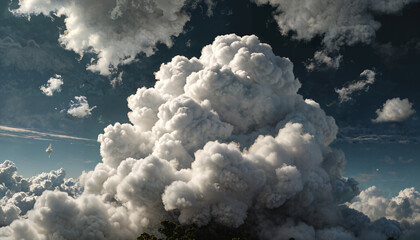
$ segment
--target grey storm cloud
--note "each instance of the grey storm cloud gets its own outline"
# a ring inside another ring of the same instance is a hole
[[[380,28],[381,24],[374,19],[375,14],[394,14],[400,12],[406,5],[419,0],[251,0],[258,4],[269,4],[275,8],[274,17],[280,28],[281,33],[284,35],[293,34],[294,39],[308,41],[317,36],[322,38],[323,49],[316,52],[314,57],[307,66],[309,70],[322,66],[337,68],[341,60],[342,56],[336,53],[344,46],[351,46],[358,43],[369,44],[375,39],[376,31]]]
[[[108,125],[98,137],[102,159],[93,171],[83,173],[79,178],[79,183],[85,191],[76,197],[64,190],[44,191],[36,200],[32,209],[0,230],[0,239],[133,239],[144,231],[156,232],[160,221],[164,219],[176,220],[183,224],[195,223],[201,226],[214,223],[229,227],[237,227],[251,222],[261,239],[288,239],[293,236],[296,240],[362,239],[382,239],[392,236],[405,236],[406,231],[415,234],[418,215],[416,207],[418,195],[413,188],[400,198],[408,199],[409,206],[397,199],[391,204],[386,205],[385,215],[408,221],[403,230],[396,220],[379,218],[362,208],[355,210],[356,202],[365,202],[364,193],[360,196],[356,180],[340,176],[345,164],[344,154],[328,146],[336,137],[338,129],[333,118],[327,115],[315,101],[304,98],[297,93],[301,85],[293,73],[293,65],[289,59],[274,55],[270,46],[260,42],[256,36],[239,36],[232,34],[217,37],[212,44],[204,47],[199,58],[174,57],[171,62],[164,63],[155,74],[157,81],[153,88],[139,88],[128,100],[130,123]],[[8,208],[3,211],[14,212]]]
[[[156,49],[156,44],[162,43],[172,47],[172,38],[182,33],[185,24],[191,18],[184,8],[187,7],[188,0],[113,0],[100,1],[92,0],[54,0],[50,1],[40,0],[20,0],[18,8],[11,11],[17,16],[46,15],[65,16],[65,31],[59,36],[59,41],[66,49],[74,51],[81,56],[91,52],[97,54],[88,67],[88,69],[103,75],[108,75],[114,72],[118,66],[133,62],[138,54],[142,53],[148,56],[152,55]],[[212,1],[207,0],[209,8],[214,5]]]
[[[375,123],[386,122],[403,122],[405,121],[412,115],[416,112],[413,108],[413,104],[407,99],[393,98],[392,99],[388,99],[383,105],[382,109],[376,109],[377,117],[378,118],[371,120]]]

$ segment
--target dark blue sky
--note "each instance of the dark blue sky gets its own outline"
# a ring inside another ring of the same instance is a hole
[[[10,131],[0,137],[0,161],[10,159],[16,163],[20,173],[26,176],[63,167],[69,176],[76,177],[84,170],[90,170],[100,161],[99,146],[96,142],[97,135],[103,132],[103,127],[116,122],[128,122],[126,98],[142,86],[151,87],[154,83],[154,74],[162,63],[168,62],[175,56],[198,57],[202,48],[213,41],[216,36],[231,33],[239,35],[257,35],[261,41],[270,44],[276,55],[289,58],[294,64],[294,75],[303,83],[299,93],[318,102],[327,114],[334,117],[340,129],[338,138],[332,146],[343,150],[347,157],[347,165],[344,175],[358,179],[362,187],[378,184],[386,193],[413,186],[420,189],[419,178],[412,173],[420,168],[420,125],[417,112],[401,123],[372,123],[372,119],[376,118],[376,110],[382,107],[386,100],[394,98],[408,98],[415,110],[419,113],[420,37],[420,4],[412,4],[396,15],[376,15],[374,19],[382,24],[373,43],[341,47],[340,52],[344,57],[339,69],[307,71],[305,64],[321,46],[322,37],[316,37],[309,41],[294,40],[291,33],[287,36],[282,35],[272,15],[273,8],[267,5],[261,6],[243,0],[218,2],[211,17],[205,14],[205,6],[200,6],[191,12],[191,19],[184,28],[184,33],[173,39],[174,45],[170,48],[162,44],[158,45],[158,51],[149,57],[140,54],[137,61],[119,68],[123,73],[123,84],[113,88],[110,84],[110,79],[85,69],[92,55],[86,54],[81,60],[77,54],[62,47],[57,40],[65,27],[63,17],[32,16],[30,22],[24,17],[16,17],[8,11],[9,1],[1,1],[0,9],[0,125],[4,126],[89,139],[85,140],[66,139],[51,137],[45,140],[12,136]],[[377,73],[375,83],[370,86],[368,91],[361,91],[353,95],[353,100],[340,104],[335,90],[361,79],[359,74],[366,69],[371,69]],[[71,117],[65,112],[74,96],[86,96],[90,106],[97,106],[89,117],[81,119]],[[52,97],[46,97],[38,88],[55,74],[60,74],[64,80],[63,90]],[[44,150],[51,142],[54,146],[53,156],[49,159]]]

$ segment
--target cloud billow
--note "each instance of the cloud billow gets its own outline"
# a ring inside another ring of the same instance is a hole
[[[359,193],[356,180],[340,176],[346,162],[343,153],[328,147],[338,134],[334,118],[327,116],[316,101],[302,98],[297,92],[301,85],[293,73],[293,65],[288,59],[274,55],[270,46],[260,42],[256,36],[239,36],[232,34],[217,37],[213,43],[203,48],[200,58],[174,57],[171,62],[163,64],[155,74],[157,81],[153,88],[139,88],[136,93],[128,98],[130,123],[116,123],[105,128],[104,133],[98,136],[102,160],[93,171],[82,174],[79,179],[84,191],[79,197],[73,197],[62,191],[46,191],[37,199],[33,209],[28,212],[25,218],[19,218],[0,230],[0,238],[47,239],[133,239],[144,231],[156,232],[159,222],[164,219],[176,220],[183,224],[195,223],[201,226],[211,223],[231,227],[236,227],[254,222],[253,226],[261,239],[329,239],[331,235],[347,239],[358,239],[360,232],[385,238],[394,235],[380,228],[381,223],[373,222],[364,214],[341,204],[350,200]],[[384,219],[384,223],[393,225],[393,221]]]
[[[47,84],[41,86],[40,89],[44,95],[49,96],[54,96],[52,95],[56,92],[61,92],[62,85],[64,84],[63,80],[61,76],[56,74],[47,81]]]
[[[81,189],[78,183],[73,179],[65,179],[65,171],[62,169],[57,170],[46,173],[42,173],[29,179],[18,175],[16,165],[12,162],[7,160],[0,164],[0,227],[6,226],[15,220],[24,215],[33,208],[36,200],[44,191],[56,189],[60,191],[65,192],[71,196],[75,196],[81,193]]]
[[[405,121],[412,115],[416,112],[413,108],[413,104],[407,99],[394,98],[392,99],[388,99],[384,104],[382,108],[383,109],[378,109],[376,110],[377,116],[377,118],[372,120],[372,122],[376,123],[387,122],[403,122]]]
[[[275,8],[274,17],[279,26],[280,30],[283,35],[287,35],[291,32],[294,39],[308,41],[317,36],[322,38],[323,49],[315,53],[314,57],[307,66],[310,71],[320,67],[334,68],[338,68],[342,57],[339,53],[340,48],[344,46],[351,46],[359,43],[366,44],[372,43],[381,24],[374,19],[375,14],[394,14],[400,12],[405,6],[419,0],[251,0],[258,4],[269,4]]]
[[[96,108],[96,106],[90,107],[86,97],[84,96],[76,96],[73,101],[71,99],[69,109],[67,109],[67,114],[68,114],[76,118],[83,118],[87,117],[91,115],[92,110]]]
[[[49,1],[39,0],[20,0],[18,8],[11,11],[18,16],[29,16],[42,14],[46,16],[55,15],[65,17],[65,31],[59,36],[59,41],[66,49],[71,50],[82,56],[87,53],[94,53],[98,56],[92,59],[91,63],[87,68],[92,71],[97,72],[103,75],[108,75],[115,72],[118,66],[133,62],[138,54],[152,55],[155,51],[157,43],[162,43],[170,47],[173,43],[172,38],[182,33],[185,24],[190,18],[189,14],[183,9],[187,7],[187,0],[174,1],[170,0],[161,1],[153,0],[108,0],[104,1],[88,0],[76,0],[72,1],[58,0]],[[206,0],[207,5],[211,8],[213,1]]]

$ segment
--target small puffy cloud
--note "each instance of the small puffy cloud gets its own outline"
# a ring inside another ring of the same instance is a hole
[[[62,78],[61,75],[56,74],[53,78],[52,76],[48,81],[47,84],[41,86],[40,89],[46,96],[54,96],[52,95],[56,92],[61,92],[61,88],[63,84],[64,83]]]
[[[375,123],[386,122],[403,122],[416,112],[413,108],[413,104],[407,99],[394,98],[392,99],[388,99],[383,106],[382,109],[376,109],[377,117],[378,118],[371,120]]]
[[[334,69],[338,69],[343,59],[342,55],[334,56],[336,57],[328,56],[328,54],[324,51],[316,51],[313,58],[308,60],[308,62],[305,67],[308,71],[312,71],[322,69],[326,69],[330,68]]]
[[[322,54],[318,51],[316,52],[313,60],[312,69],[319,65],[323,66],[338,67],[339,61],[324,57],[330,54],[336,54],[342,46],[351,46],[358,43],[369,44],[374,40],[377,31],[381,25],[374,17],[375,14],[394,14],[400,12],[406,5],[419,0],[338,0],[334,1],[318,0],[252,0],[258,4],[269,4],[275,8],[274,17],[278,24],[282,34],[287,36],[289,33],[293,33],[293,38],[300,40],[308,41],[317,36],[321,37],[324,48],[321,50]]]
[[[70,115],[77,118],[83,118],[91,115],[91,111],[96,108],[96,106],[90,107],[88,103],[87,98],[84,96],[76,96],[75,99],[70,101],[70,106],[67,112]]]
[[[177,36],[183,32],[184,25],[190,20],[190,15],[185,11],[191,7],[188,0],[121,0],[109,0],[99,1],[95,0],[71,1],[55,0],[51,1],[39,0],[20,0],[18,8],[11,11],[17,16],[46,15],[55,15],[64,17],[66,30],[60,35],[59,41],[66,49],[71,50],[82,56],[86,53],[93,53],[97,54],[88,67],[89,70],[105,75],[113,74],[117,67],[134,61],[137,54],[141,53],[150,56],[156,51],[156,44],[162,43],[170,47],[173,43],[172,38]],[[205,2],[209,7],[209,14],[214,1],[206,0]]]
[[[373,84],[375,82],[375,78],[376,74],[374,71],[370,70],[364,70],[360,75],[361,77],[365,77],[367,79],[351,83],[346,87],[344,87],[340,89],[335,89],[335,92],[338,93],[340,103],[346,102],[352,100],[352,99],[351,95],[355,92],[365,90],[363,91],[368,91],[369,89],[369,85]]]

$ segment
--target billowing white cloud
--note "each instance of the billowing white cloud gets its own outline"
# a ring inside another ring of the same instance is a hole
[[[339,97],[340,103],[346,102],[352,100],[352,99],[351,95],[355,92],[365,90],[363,91],[368,91],[369,89],[369,85],[373,84],[375,81],[375,77],[376,73],[373,71],[368,69],[363,71],[360,75],[360,77],[364,77],[367,79],[351,83],[345,87],[344,87],[340,89],[335,89],[335,92],[338,93]]]
[[[75,196],[81,193],[81,189],[77,182],[73,179],[65,179],[65,171],[61,169],[47,173],[42,173],[29,179],[18,175],[16,165],[12,162],[7,160],[0,164],[0,227],[9,225],[12,222],[25,214],[34,207],[35,201],[44,191],[57,189],[57,190],[65,192],[71,196]]]
[[[46,96],[54,96],[52,95],[56,92],[61,92],[61,88],[63,84],[64,83],[62,78],[61,75],[56,74],[53,78],[52,76],[48,81],[47,84],[41,86],[40,89]]]
[[[91,115],[91,111],[96,108],[96,106],[90,107],[88,103],[87,98],[84,96],[76,96],[75,99],[70,101],[70,105],[68,110],[67,111],[68,114],[74,117],[79,118],[83,118]]]
[[[349,207],[357,210],[363,213],[368,216],[372,220],[376,220],[382,217],[385,217],[386,208],[388,204],[388,200],[380,194],[379,190],[374,186],[363,191],[354,199],[352,201]]]
[[[159,71],[155,73],[157,81],[154,87],[138,89],[137,93],[128,98],[130,123],[109,125],[98,138],[103,161],[92,171],[82,174],[79,179],[84,191],[81,196],[75,198],[59,191],[46,191],[37,199],[33,209],[7,226],[0,229],[0,238],[63,239],[133,239],[144,231],[155,232],[161,220],[170,219],[185,223],[195,223],[202,226],[211,222],[230,227],[238,227],[250,220],[262,239],[282,239],[287,236],[297,239],[328,239],[329,234],[346,239],[356,239],[356,228],[382,237],[396,236],[376,228],[364,214],[348,208],[346,218],[338,205],[353,198],[358,192],[356,180],[340,177],[345,162],[344,155],[328,146],[335,138],[337,129],[334,119],[326,115],[319,104],[298,94],[300,83],[294,76],[292,63],[288,60],[274,55],[269,45],[261,43],[256,36],[240,37],[232,34],[217,37],[213,43],[203,48],[200,58],[174,57],[171,62],[162,65]],[[348,227],[348,219],[353,219],[354,224]],[[394,224],[385,218],[385,224]]]
[[[12,11],[17,16],[50,15],[64,16],[66,29],[60,36],[59,41],[67,50],[72,50],[82,56],[89,51],[98,55],[87,68],[103,75],[108,75],[114,72],[118,66],[133,62],[138,54],[152,55],[155,51],[157,43],[162,43],[170,47],[172,43],[172,38],[182,33],[184,25],[191,18],[186,11],[188,0],[106,0],[102,1],[92,0],[76,0],[72,1],[56,0],[51,1],[39,0],[20,0],[18,8]],[[211,7],[213,2],[208,0],[205,2]]]
[[[326,55],[335,54],[343,46],[350,46],[358,43],[369,44],[375,39],[376,31],[380,28],[381,24],[373,18],[375,14],[394,14],[400,11],[408,4],[418,0],[252,0],[258,4],[269,4],[275,8],[274,17],[278,24],[283,35],[293,34],[293,38],[300,40],[308,41],[317,36],[321,37],[324,48],[321,52],[317,51],[312,62],[309,66],[313,69],[318,65],[322,65],[337,68],[339,65],[339,60],[333,60]]]
[[[390,199],[385,198],[377,188],[373,186],[363,191],[349,203],[349,207],[357,210],[368,216],[371,220],[375,220],[386,217],[386,218],[400,221],[404,221],[413,224],[420,224],[420,193],[413,188],[408,188],[401,191],[397,196]]]
[[[413,108],[413,104],[407,99],[394,98],[392,99],[388,99],[384,104],[382,108],[383,109],[376,109],[377,117],[378,118],[371,120],[376,123],[385,122],[403,122],[416,112]]]

